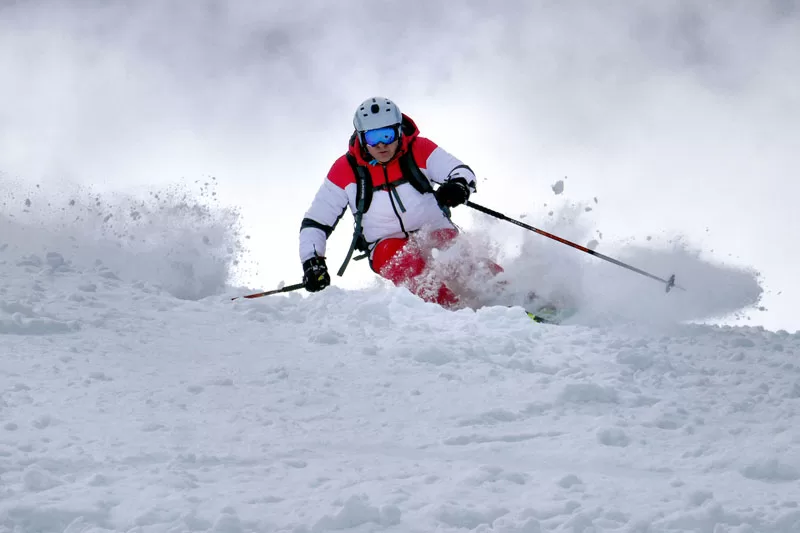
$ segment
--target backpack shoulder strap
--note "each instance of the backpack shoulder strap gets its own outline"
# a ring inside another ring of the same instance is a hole
[[[368,168],[362,165],[359,165],[356,159],[352,154],[348,153],[346,156],[349,163],[354,174],[357,188],[356,195],[356,203],[357,213],[361,212],[362,214],[368,210],[371,203],[372,195],[372,190],[371,177]]]
[[[359,247],[359,243],[362,237],[362,221],[363,215],[367,210],[371,201],[372,195],[371,178],[368,169],[358,163],[353,155],[348,153],[346,157],[354,173],[357,188],[356,193],[356,211],[354,216],[355,222],[355,226],[353,236],[349,250],[343,263],[337,273],[337,275],[342,276],[355,250]]]
[[[399,162],[403,176],[407,178],[410,184],[420,193],[432,193],[434,190],[428,178],[423,174],[415,160],[413,153],[413,140],[407,151],[399,158]]]

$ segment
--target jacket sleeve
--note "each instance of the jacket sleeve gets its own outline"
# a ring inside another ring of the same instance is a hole
[[[417,160],[425,163],[419,165],[425,168],[428,178],[432,183],[441,184],[452,179],[459,178],[464,179],[472,192],[476,192],[476,177],[472,169],[460,160],[443,149],[427,138],[419,137],[414,144],[415,155],[420,158]]]
[[[348,196],[345,190],[330,180],[330,173],[317,192],[301,224],[299,240],[299,253],[301,263],[315,256],[325,257],[327,239],[331,234],[347,208],[348,202]]]

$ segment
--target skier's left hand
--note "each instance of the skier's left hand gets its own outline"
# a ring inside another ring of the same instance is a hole
[[[468,200],[470,193],[469,187],[463,178],[455,178],[442,184],[434,193],[439,205],[446,207],[454,207],[463,204]]]

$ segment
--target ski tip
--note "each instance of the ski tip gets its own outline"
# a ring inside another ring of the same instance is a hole
[[[550,324],[551,322],[546,319],[526,310],[526,313],[529,318],[535,322],[540,323],[545,323]]]
[[[527,316],[532,320],[537,323],[547,324],[554,325],[558,325],[560,322],[551,318],[546,318],[533,312],[526,311]]]

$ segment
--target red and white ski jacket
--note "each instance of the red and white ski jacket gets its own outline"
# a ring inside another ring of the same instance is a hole
[[[407,116],[403,115],[403,134],[400,147],[395,157],[386,164],[370,164],[364,159],[358,135],[348,150],[360,165],[367,166],[372,180],[373,189],[371,204],[362,219],[363,234],[372,249],[376,243],[383,239],[393,237],[407,237],[411,233],[424,228],[432,230],[455,227],[447,215],[438,204],[433,193],[421,193],[408,182],[391,185],[403,179],[398,157],[409,150],[424,176],[433,184],[441,184],[453,178],[464,178],[471,190],[475,192],[475,176],[463,163],[428,139],[420,136],[416,124]],[[357,188],[356,178],[346,156],[342,155],[335,161],[306,214],[301,227],[299,248],[301,263],[314,256],[325,256],[327,239],[348,206],[353,214],[357,212],[356,199]]]

